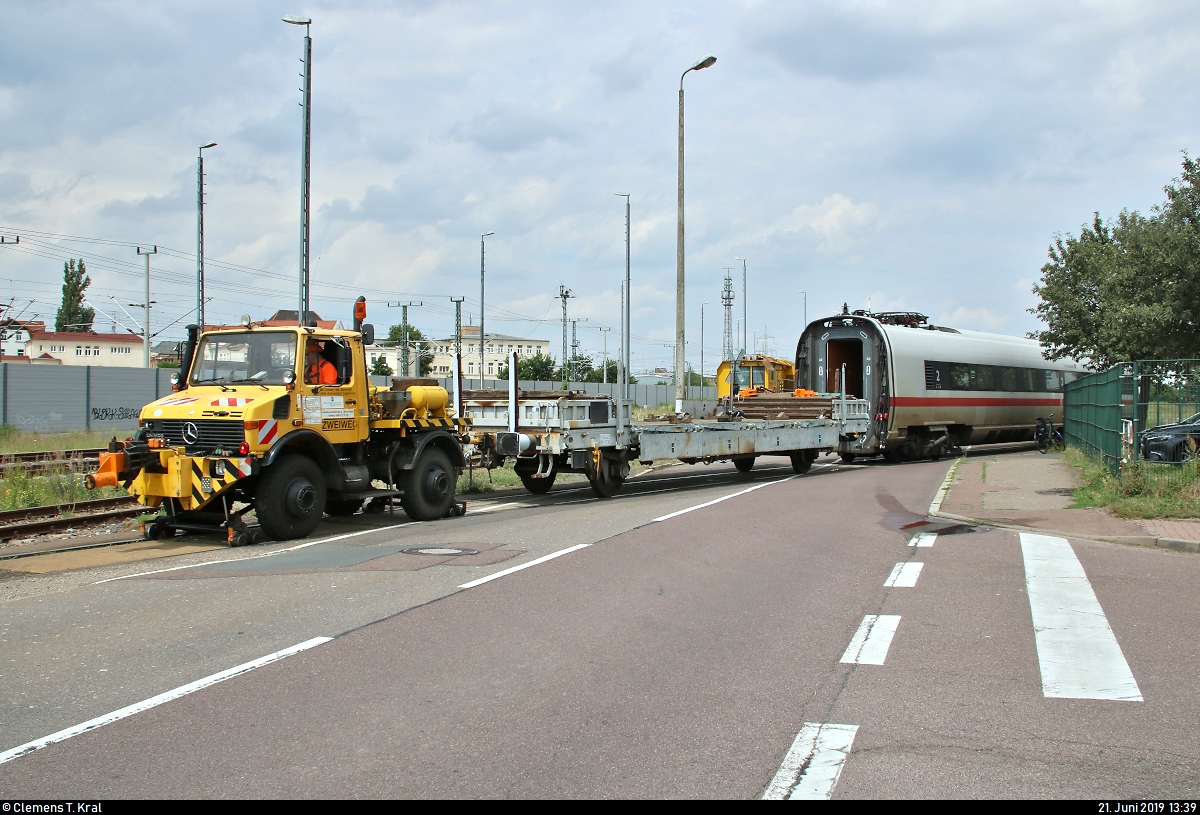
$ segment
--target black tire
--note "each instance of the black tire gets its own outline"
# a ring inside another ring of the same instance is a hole
[[[883,457],[887,463],[898,464],[904,462],[906,458],[903,447],[897,447],[893,448],[888,448],[883,451]]]
[[[287,540],[306,537],[315,530],[321,519],[326,501],[326,486],[319,467],[313,460],[301,455],[287,455],[276,461],[260,477],[254,501],[255,512],[265,534],[273,540]]]
[[[1038,452],[1042,454],[1047,454],[1049,445],[1047,439],[1044,435],[1039,434],[1036,439]]]
[[[326,501],[325,513],[331,516],[340,517],[344,517],[353,515],[362,507],[363,499],[359,498],[341,498],[335,499],[331,498]]]
[[[851,464],[855,459],[857,457],[856,454],[850,453],[839,453],[842,463],[847,464]]]
[[[792,454],[790,458],[793,471],[796,474],[801,475],[809,471],[816,456],[815,451],[800,451],[802,452]]]
[[[446,453],[430,445],[424,451],[407,477],[401,504],[407,515],[415,521],[428,521],[447,517],[454,500],[457,477]]]
[[[617,461],[601,458],[601,465],[606,471],[606,478],[593,478],[589,473],[589,483],[595,495],[599,498],[606,498],[610,497],[620,490],[624,480],[621,476],[622,465]]]
[[[734,465],[739,472],[744,473],[749,473],[754,465],[755,458],[751,457],[746,458],[739,458],[733,459]]]
[[[1064,451],[1066,446],[1064,437],[1060,434],[1056,433],[1053,438],[1053,444],[1056,451]]]
[[[536,495],[542,495],[548,493],[552,487],[558,471],[553,471],[548,476],[541,478],[533,478],[531,474],[518,473],[524,487],[530,493]]]

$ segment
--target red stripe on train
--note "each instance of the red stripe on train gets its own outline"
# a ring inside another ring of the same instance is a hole
[[[993,397],[971,398],[937,397],[917,397],[895,396],[890,400],[894,407],[1028,407],[1036,406],[1041,407],[1056,407],[1061,405],[1061,398],[1044,398],[1040,399],[1026,398],[1001,398]]]

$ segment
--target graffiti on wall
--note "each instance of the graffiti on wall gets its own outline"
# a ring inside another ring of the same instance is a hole
[[[133,421],[138,419],[141,407],[132,407],[122,406],[120,407],[93,407],[90,411],[91,422],[118,421]]]

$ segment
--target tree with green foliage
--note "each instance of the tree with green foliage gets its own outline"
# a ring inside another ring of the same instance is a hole
[[[519,357],[517,374],[519,380],[532,381],[552,381],[555,377],[556,364],[554,358],[543,354],[540,350],[535,355]],[[501,365],[497,375],[497,379],[507,379],[509,375],[508,365]]]
[[[615,384],[618,380],[618,361],[615,359],[609,359],[606,364],[602,361],[600,366],[595,368],[589,373],[584,381],[598,383],[606,382]],[[630,382],[636,385],[637,379],[631,375]],[[605,367],[607,367],[607,379],[605,376]]]
[[[434,356],[433,345],[422,332],[410,323],[408,327],[408,340],[409,344],[410,368],[415,366],[413,360],[415,358],[419,359],[419,376],[427,376],[432,369]],[[398,349],[404,344],[404,324],[390,326],[387,339],[387,344]],[[402,371],[400,375],[406,375]]]
[[[62,301],[56,315],[55,331],[92,332],[95,313],[94,309],[86,307],[84,303],[87,289],[90,285],[91,281],[87,274],[83,258],[77,260],[71,259],[64,263],[64,280],[62,288]]]
[[[1149,216],[1123,210],[1114,221],[1104,222],[1097,212],[1090,226],[1082,226],[1078,237],[1057,235],[1049,249],[1049,262],[1042,267],[1042,281],[1032,288],[1042,301],[1031,311],[1046,323],[1047,329],[1029,334],[1040,342],[1048,359],[1072,358],[1086,360],[1099,367],[1135,359],[1200,358],[1200,165],[1184,153],[1182,176],[1164,188],[1168,201],[1152,209]]]
[[[370,370],[370,374],[376,376],[383,376],[387,377],[393,375],[394,371],[388,364],[385,356],[380,355],[373,362]]]

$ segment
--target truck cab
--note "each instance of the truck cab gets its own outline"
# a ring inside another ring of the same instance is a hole
[[[445,390],[435,384],[394,381],[391,389],[376,388],[368,378],[364,346],[373,340],[373,327],[361,323],[366,304],[360,297],[355,330],[326,330],[303,326],[256,326],[246,318],[241,328],[204,332],[190,325],[181,371],[173,379],[173,393],[142,408],[137,436],[125,442],[112,441],[98,472],[88,478],[89,487],[121,484],[143,504],[164,510],[146,533],[152,538],[179,530],[224,529],[231,543],[251,542],[251,529],[241,518],[252,509],[265,536],[275,539],[303,538],[314,530],[323,513],[348,516],[364,506],[390,505],[393,495],[416,521],[455,515],[454,488],[465,462],[460,445],[470,421],[454,416]]]

